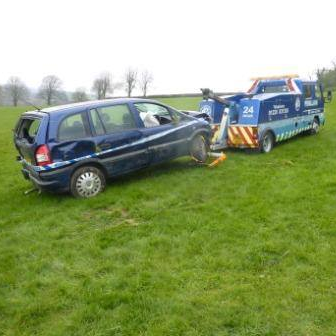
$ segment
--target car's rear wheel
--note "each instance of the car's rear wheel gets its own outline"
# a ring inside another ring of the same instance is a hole
[[[267,131],[262,137],[261,141],[260,142],[260,151],[264,153],[268,153],[273,149],[274,145],[274,138],[273,134],[269,131]]]
[[[198,162],[203,163],[205,163],[208,157],[208,144],[204,136],[200,134],[194,137],[191,142],[190,147],[190,154],[192,158]]]
[[[70,191],[73,196],[77,198],[87,198],[95,196],[104,190],[106,184],[106,180],[103,172],[99,169],[93,166],[85,166],[76,170],[73,175],[71,179]]]

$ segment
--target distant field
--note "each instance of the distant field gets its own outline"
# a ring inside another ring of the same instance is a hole
[[[157,99],[164,103],[178,109],[191,110],[198,110],[201,99],[200,97],[185,97],[181,98],[165,98]]]
[[[21,176],[20,168],[15,159],[11,130],[22,108],[0,108],[0,335],[127,335],[336,335],[336,155],[336,102],[328,106],[326,125],[318,136],[299,136],[277,147],[268,155],[248,154],[241,151],[227,151],[228,161],[214,169],[196,166],[187,157],[135,173],[111,182],[104,193],[93,199],[77,200],[70,197],[34,193],[24,196],[23,192],[31,187]],[[163,99],[176,108],[197,109],[199,98]]]

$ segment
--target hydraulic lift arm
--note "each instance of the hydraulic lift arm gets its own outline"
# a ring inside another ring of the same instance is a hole
[[[230,115],[229,111],[233,103],[227,99],[217,96],[213,91],[208,88],[203,88],[201,89],[203,96],[203,100],[207,100],[211,99],[222,105],[223,110],[222,111],[223,114],[219,125],[214,126],[213,131],[214,132],[212,140],[211,149],[214,150],[222,149],[227,147],[228,128],[230,123]]]
[[[201,91],[203,95],[203,99],[206,100],[212,99],[227,106],[230,106],[230,101],[224,98],[220,97],[213,92],[213,91],[208,88],[201,88]]]

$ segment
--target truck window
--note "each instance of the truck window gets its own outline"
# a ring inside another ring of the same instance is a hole
[[[323,98],[322,97],[321,87],[319,85],[315,85],[315,98],[319,99]]]
[[[304,93],[304,97],[305,99],[309,99],[312,98],[312,89],[311,85],[303,85]]]
[[[264,86],[261,90],[262,93],[274,93],[289,92],[289,89],[287,85],[280,85],[276,86]]]

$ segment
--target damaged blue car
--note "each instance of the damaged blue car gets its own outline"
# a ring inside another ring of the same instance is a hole
[[[22,164],[22,173],[25,178],[31,180],[38,189],[53,192],[69,192],[76,197],[91,197],[96,195],[104,189],[108,178],[120,175],[178,157],[189,155],[202,162],[206,160],[211,129],[206,121],[178,111],[173,108],[153,100],[128,98],[130,99],[113,99],[85,102],[59,106],[23,113],[18,121],[14,131],[14,140],[15,146],[19,153],[18,159]]]

